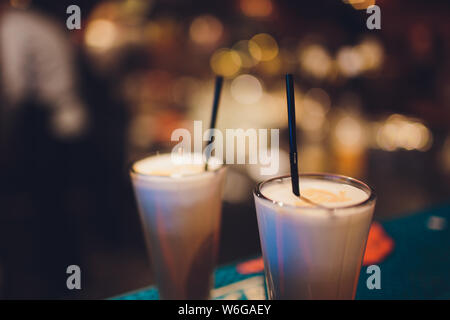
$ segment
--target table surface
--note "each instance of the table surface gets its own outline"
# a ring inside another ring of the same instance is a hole
[[[391,242],[390,249],[379,257],[378,261],[366,261],[366,264],[375,264],[380,267],[381,275],[381,289],[375,289],[369,290],[366,283],[369,276],[366,265],[362,267],[356,295],[356,299],[450,299],[450,205],[443,205],[422,211],[397,219],[386,221],[376,225],[382,232],[385,238]],[[215,287],[211,293],[213,299],[266,299],[261,259],[253,257],[249,260],[238,262],[217,268],[215,275]],[[136,291],[112,298],[122,300],[151,300],[158,299],[158,291],[153,285]],[[382,247],[383,239],[371,239],[372,233],[368,239],[377,246]],[[369,259],[374,259],[373,255]]]

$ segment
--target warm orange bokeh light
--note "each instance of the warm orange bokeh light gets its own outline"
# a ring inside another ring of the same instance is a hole
[[[273,6],[271,0],[241,0],[240,2],[240,6],[241,10],[246,16],[251,17],[265,17],[269,16],[272,12],[273,10]]]

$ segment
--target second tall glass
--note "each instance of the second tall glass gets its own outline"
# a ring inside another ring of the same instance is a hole
[[[257,186],[254,195],[269,296],[272,299],[354,299],[357,283],[369,229],[375,204],[375,196],[372,190],[362,182],[343,176],[323,174],[303,174],[299,176],[301,193],[321,205],[313,206],[306,204],[292,194],[290,176],[277,177],[261,183]]]

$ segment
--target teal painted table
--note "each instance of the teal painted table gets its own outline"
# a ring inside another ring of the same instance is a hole
[[[378,264],[381,270],[381,289],[369,290],[366,285],[367,278],[366,267],[362,267],[356,299],[450,299],[450,206],[442,206],[415,213],[403,218],[382,222],[382,226],[386,232],[395,242],[394,249],[385,260]],[[242,274],[238,267],[243,261],[218,268],[215,273],[215,289],[212,290],[211,295],[214,299],[266,299],[263,273],[260,271]],[[113,298],[121,300],[151,300],[158,299],[158,290],[152,286]]]

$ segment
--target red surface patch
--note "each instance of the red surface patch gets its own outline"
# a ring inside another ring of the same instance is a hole
[[[373,222],[370,228],[364,257],[363,261],[363,265],[365,266],[382,262],[394,249],[394,242],[392,238],[387,234],[381,225],[377,222]]]
[[[249,274],[261,272],[264,270],[264,266],[263,259],[261,258],[257,258],[238,264],[237,267],[237,271],[242,274]]]

